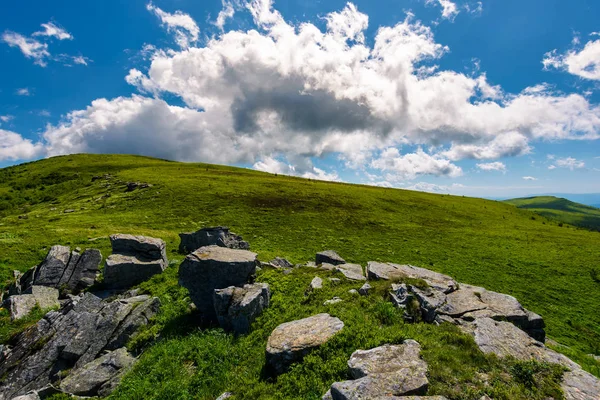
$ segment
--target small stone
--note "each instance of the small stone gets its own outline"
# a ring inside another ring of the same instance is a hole
[[[325,301],[323,304],[324,305],[330,305],[342,302],[343,300],[337,296],[333,298],[333,299]]]
[[[318,277],[314,277],[311,282],[310,284],[310,288],[311,290],[315,290],[322,289],[323,282],[322,278]]]
[[[327,263],[323,263],[318,266],[321,269],[333,271],[331,270],[335,270],[336,266],[333,264]]]
[[[270,264],[276,268],[294,268],[293,264],[286,259],[278,257],[276,257],[276,258],[270,261]]]
[[[372,288],[370,284],[369,283],[365,283],[358,291],[360,295],[365,296],[367,296]]]
[[[328,278],[328,279],[332,285],[337,285],[341,283],[341,279],[337,278]]]
[[[357,295],[359,294],[357,290],[355,289],[351,289],[347,292],[352,295]]]
[[[219,396],[216,400],[225,400],[230,398],[233,397],[233,393],[229,392],[225,392]]]
[[[345,264],[346,263],[344,259],[338,255],[335,251],[331,250],[326,250],[316,254],[315,263],[318,265],[323,263],[327,263],[335,265]]]

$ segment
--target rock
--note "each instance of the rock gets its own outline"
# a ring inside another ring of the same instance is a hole
[[[300,360],[309,352],[327,342],[344,327],[344,323],[339,319],[324,313],[306,318],[281,324],[272,332],[268,339],[266,350],[267,363],[276,374],[284,373],[289,367],[293,363]]]
[[[407,284],[392,284],[391,289],[390,296],[393,304],[397,307],[401,308],[405,308],[407,304],[411,299],[413,294],[409,293]]]
[[[370,284],[366,283],[358,290],[358,291],[360,295],[365,296],[367,296],[372,288]]]
[[[216,400],[225,400],[230,398],[233,397],[233,393],[229,392],[225,392],[219,396]]]
[[[72,213],[76,211],[73,209],[66,209],[63,211],[66,215],[68,213]]]
[[[405,278],[416,279],[420,279],[426,282],[428,286],[446,293],[450,293],[458,288],[457,283],[449,276],[422,268],[409,265],[403,265],[387,263],[369,262],[367,266],[367,274],[369,279],[380,280],[400,279]]]
[[[424,394],[427,390],[428,385],[427,372],[427,364],[419,358],[420,346],[415,340],[407,340],[401,345],[386,345],[369,350],[358,350],[353,353],[348,363],[350,374],[355,380],[334,383],[331,387],[331,395],[334,400],[343,400],[389,398],[393,396],[401,396],[415,394]]]
[[[331,395],[331,390],[329,390],[323,395],[322,400],[333,400],[332,393]]]
[[[310,284],[310,290],[315,290],[322,289],[323,281],[320,277],[317,276],[313,278]]]
[[[341,283],[341,280],[338,278],[328,278],[328,279],[332,285],[337,285]]]
[[[269,264],[272,266],[276,268],[293,268],[294,266],[293,264],[286,259],[278,257],[274,258],[276,259],[271,260]]]
[[[264,283],[256,283],[252,284],[246,284],[242,288],[233,286],[222,289],[214,289],[214,307],[220,326],[227,331],[232,331],[238,334],[244,334],[249,332],[251,323],[269,306],[270,296],[269,284]]]
[[[357,290],[355,289],[351,289],[347,292],[352,295],[357,295],[359,294]]]
[[[168,261],[166,255],[166,245],[164,241],[160,239],[142,236],[136,236],[124,234],[116,234],[110,236],[113,254],[109,256],[105,263],[104,276],[104,282],[107,287],[114,289],[118,289],[127,288],[139,284],[164,271],[168,265]]]
[[[20,319],[28,315],[36,305],[43,309],[58,307],[61,305],[58,300],[59,296],[59,293],[57,289],[41,286],[32,286],[19,295],[12,296],[7,299],[9,312],[12,320]]]
[[[108,353],[71,372],[60,384],[60,389],[64,392],[78,396],[104,396],[113,391],[107,388],[115,389],[125,372],[131,368],[136,360],[133,356],[129,354],[126,348],[121,348]]]
[[[110,301],[104,301],[89,292],[72,298],[59,310],[47,313],[37,324],[27,328],[11,341],[14,345],[10,352],[0,364],[0,376],[4,377],[0,385],[0,394],[8,398],[28,393],[34,390],[38,391],[68,378],[69,374],[82,368],[108,350],[115,350],[121,347],[115,344],[127,342],[135,333],[135,329],[148,321],[158,310],[158,299],[141,296]]]
[[[565,356],[545,347],[542,343],[531,338],[528,334],[509,322],[499,321],[484,317],[477,319],[473,322],[460,326],[463,330],[473,335],[477,345],[486,354],[493,353],[500,357],[513,357],[520,360],[527,360],[532,359],[542,362],[557,363],[569,369],[563,376],[561,387],[567,400],[583,400],[600,398],[600,379],[585,371],[578,365]]]
[[[482,293],[486,290],[482,288],[472,287],[464,287],[467,285],[462,285],[460,290],[451,293],[445,296],[446,304],[440,305],[438,311],[442,314],[448,315],[454,318],[459,317],[466,313],[486,309],[488,308],[487,304],[482,301]]]
[[[72,294],[76,294],[85,289],[95,284],[99,273],[99,267],[102,261],[102,256],[99,250],[95,249],[86,249],[81,255],[77,252],[72,252],[70,260],[57,286],[61,291],[63,296],[68,293]]]
[[[430,323],[434,322],[438,313],[439,309],[443,307],[446,303],[446,296],[443,292],[437,291],[429,287],[422,289],[409,285],[409,289],[418,302],[423,320]]]
[[[311,261],[308,262],[304,264],[305,267],[316,268],[317,266],[317,264],[315,262]]]
[[[334,304],[339,303],[343,301],[342,299],[336,296],[333,299],[325,301],[323,304],[325,306]]]
[[[242,237],[230,232],[228,227],[212,227],[208,228],[204,228],[192,233],[179,233],[180,238],[179,253],[188,254],[202,247],[215,245],[216,246],[231,248],[236,249],[249,250],[250,247],[248,242],[242,240]]]
[[[318,266],[321,269],[332,271],[335,270],[336,266],[333,264],[327,263],[323,263]]]
[[[336,267],[335,270],[343,274],[347,279],[351,280],[362,281],[366,280],[366,278],[363,274],[363,271],[361,266],[357,264],[341,264]]]
[[[33,284],[43,286],[57,287],[71,257],[70,247],[65,246],[56,245],[52,246],[44,261],[36,268]]]
[[[9,285],[8,292],[8,296],[19,295],[22,291],[21,280],[23,276],[23,275],[20,271],[14,270],[13,271],[13,282]]]
[[[255,272],[258,262],[256,254],[246,250],[239,250],[216,246],[207,246],[199,249],[188,255],[180,266],[179,273],[179,284],[189,290],[191,299],[206,319],[211,320],[217,320],[213,301],[214,290],[235,286],[243,286]]]
[[[11,400],[41,400],[40,396],[36,393],[38,392],[34,392],[20,396],[15,397]]]
[[[345,260],[338,255],[335,251],[331,250],[326,250],[316,254],[315,262],[317,265],[325,263],[335,265],[346,264]]]

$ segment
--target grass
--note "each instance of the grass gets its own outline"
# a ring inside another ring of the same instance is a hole
[[[539,196],[535,197],[521,198],[516,199],[506,200],[506,202],[514,205],[520,208],[528,209],[537,213],[550,219],[591,230],[600,231],[600,209],[598,208],[576,203],[563,198],[559,198],[551,196]]]
[[[192,231],[204,226],[226,225],[246,239],[264,262],[278,255],[296,263],[312,260],[317,250],[336,249],[348,262],[386,261],[412,264],[449,274],[458,280],[515,296],[527,308],[545,317],[548,335],[562,346],[558,348],[595,375],[600,375],[600,364],[586,354],[600,354],[600,313],[600,284],[597,279],[600,266],[599,233],[577,229],[501,202],[347,184],[321,182],[215,165],[178,163],[142,157],[118,155],[72,155],[0,169],[0,280],[7,281],[15,268],[24,271],[39,262],[53,243],[101,250],[104,257],[111,253],[108,235],[116,232],[142,234],[166,239],[172,266],[163,274],[140,286],[144,291],[161,297],[163,307],[154,324],[146,328],[129,346],[143,354],[140,362],[115,393],[113,398],[214,398],[227,389],[244,394],[245,398],[318,398],[334,380],[346,379],[348,357],[354,350],[413,337],[423,345],[423,357],[430,363],[430,394],[444,394],[453,399],[472,399],[486,392],[493,398],[543,398],[556,390],[556,371],[547,366],[512,368],[516,364],[481,355],[472,340],[452,327],[402,323],[399,313],[388,305],[384,283],[368,298],[352,298],[346,291],[359,286],[346,283],[305,298],[303,293],[316,271],[303,269],[288,276],[265,269],[258,279],[273,286],[272,307],[256,321],[250,334],[236,339],[218,329],[199,330],[185,290],[177,286],[177,267],[184,257],[176,253],[179,232]],[[340,335],[275,381],[262,375],[266,338],[277,324],[327,310],[342,319],[347,326]],[[150,182],[153,187],[125,193],[126,181]],[[322,302],[337,295],[346,301],[326,308]],[[92,177],[110,174],[111,178],[92,181]],[[525,373],[532,379],[517,378]]]

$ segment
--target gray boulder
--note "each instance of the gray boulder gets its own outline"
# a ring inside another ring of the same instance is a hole
[[[230,398],[233,397],[233,393],[229,392],[225,392],[221,394],[216,400],[225,400]]]
[[[339,319],[324,313],[306,318],[281,324],[272,332],[268,339],[266,350],[266,355],[267,363],[276,374],[284,373],[292,363],[299,361],[310,351],[322,345],[328,341],[344,327],[344,323]]]
[[[191,300],[207,320],[217,321],[213,299],[214,290],[226,288],[230,286],[242,286],[248,282],[255,272],[258,262],[256,254],[246,250],[231,249],[217,246],[206,246],[198,249],[186,257],[179,269],[179,284],[189,290]]]
[[[326,250],[316,254],[315,262],[317,265],[325,263],[335,265],[346,264],[345,260],[334,251],[332,250]]]
[[[226,330],[235,332],[237,334],[244,334],[249,332],[251,323],[269,306],[270,296],[269,284],[264,283],[256,283],[252,284],[247,284],[242,287],[231,286],[223,289],[214,289],[214,306],[218,321],[221,327]]]
[[[202,247],[215,245],[216,246],[231,248],[236,249],[249,250],[250,247],[248,242],[242,240],[242,237],[230,232],[228,227],[207,227],[191,233],[179,233],[180,238],[179,253],[188,254]]]
[[[71,252],[69,247],[60,245],[52,246],[44,261],[37,268],[34,277],[34,284],[44,286],[57,287],[71,257]]]
[[[363,281],[367,279],[363,274],[363,270],[361,265],[355,264],[340,264],[334,269],[338,272],[344,275],[348,280]]]
[[[292,268],[295,266],[285,258],[276,257],[276,258],[270,261],[269,264],[274,267],[277,268]]]
[[[322,289],[323,285],[323,279],[317,276],[313,278],[310,284],[310,289],[311,291],[314,290]]]
[[[22,293],[24,294],[12,296],[7,299],[7,307],[10,313],[11,320],[15,320],[20,319],[26,316],[37,306],[42,309],[57,308],[60,306],[59,299],[59,293],[57,289],[43,286],[31,286]]]
[[[365,283],[358,291],[360,295],[365,296],[367,296],[372,288],[370,284],[369,283]]]
[[[452,278],[446,275],[422,268],[409,265],[402,265],[389,263],[369,262],[367,266],[367,274],[369,279],[378,280],[385,280],[409,278],[412,279],[421,279],[429,286],[436,290],[439,290],[445,293],[449,293],[457,289],[458,285]]]
[[[323,304],[324,306],[336,304],[344,301],[340,298],[336,296],[329,300],[326,300]]]
[[[114,289],[120,289],[127,288],[142,283],[155,275],[163,272],[168,265],[168,260],[166,256],[166,245],[164,241],[160,239],[142,236],[136,236],[124,234],[116,234],[110,236],[113,253],[106,261],[104,272],[104,282],[107,287]]]
[[[348,363],[350,374],[355,380],[334,383],[331,387],[331,395],[333,400],[350,400],[388,398],[392,396],[399,396],[423,394],[427,391],[428,384],[427,373],[427,364],[419,357],[420,346],[415,340],[407,340],[401,345],[386,345],[369,350],[358,350],[353,353]]]
[[[136,360],[133,356],[129,354],[126,348],[121,348],[108,353],[92,361],[80,368],[70,373],[60,384],[60,388],[63,392],[78,396],[105,396],[114,390],[123,376],[133,365]]]

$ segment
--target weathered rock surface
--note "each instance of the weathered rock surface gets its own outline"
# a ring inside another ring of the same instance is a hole
[[[12,348],[0,363],[0,374],[3,378],[0,388],[0,399],[7,399],[41,389],[56,382],[68,372],[73,373],[94,360],[106,350],[115,350],[122,347],[141,325],[145,324],[158,311],[160,303],[158,299],[147,296],[104,301],[89,292],[79,296],[74,296],[58,311],[49,312],[35,325],[28,328],[11,341]]]
[[[270,296],[269,284],[264,283],[256,283],[252,284],[247,284],[242,287],[231,286],[223,289],[214,289],[214,306],[218,321],[221,327],[226,330],[235,332],[237,334],[244,334],[249,332],[251,323],[269,306]]]
[[[334,251],[332,250],[326,250],[316,254],[315,262],[317,265],[325,263],[335,265],[346,264],[345,260]]]
[[[389,263],[369,262],[367,266],[368,279],[380,280],[401,279],[401,278],[420,279],[424,281],[431,287],[437,290],[443,291],[445,293],[449,293],[457,289],[457,283],[449,276],[422,268],[409,265],[402,265]]]
[[[135,362],[135,357],[129,354],[126,348],[121,348],[108,353],[92,361],[69,374],[60,384],[60,389],[64,392],[79,396],[105,396],[114,390],[123,376]]]
[[[209,320],[216,320],[217,316],[213,302],[214,290],[226,288],[230,286],[242,286],[247,283],[255,272],[258,262],[256,254],[246,250],[231,249],[217,246],[208,246],[200,248],[188,255],[181,265],[179,271],[179,284],[189,290],[191,299],[203,316]]]
[[[125,234],[116,234],[110,236],[113,254],[109,256],[106,262],[104,272],[104,283],[109,287],[115,289],[127,288],[143,282],[155,275],[163,272],[168,265],[168,260],[166,256],[166,245],[164,241],[160,239],[142,236],[137,236]]]
[[[369,283],[365,283],[358,291],[360,295],[365,296],[367,296],[372,288],[370,284]]]
[[[291,262],[284,258],[276,257],[276,258],[270,261],[269,264],[274,267],[277,268],[291,268],[295,266],[291,263]]]
[[[363,270],[361,265],[355,264],[340,264],[334,269],[338,272],[342,273],[348,280],[363,281],[367,279],[363,274]]]
[[[310,286],[310,290],[315,290],[322,289],[323,285],[323,279],[317,276],[312,279]]]
[[[427,370],[427,364],[420,357],[420,346],[415,340],[407,340],[401,345],[386,345],[369,350],[358,350],[353,353],[348,363],[350,374],[355,380],[334,383],[331,387],[331,399],[336,400],[350,400],[388,398],[394,398],[391,396],[401,396],[421,394],[425,393],[428,387]]]
[[[292,363],[300,360],[309,352],[327,342],[344,327],[344,323],[339,319],[324,313],[306,318],[281,324],[273,331],[268,339],[266,350],[267,363],[277,375],[286,371]]]
[[[179,247],[179,253],[188,254],[202,247],[215,245],[216,246],[231,248],[236,249],[249,250],[250,247],[248,242],[243,241],[242,237],[230,232],[228,227],[207,227],[191,233],[181,233],[179,234],[181,241]]]
[[[76,294],[95,283],[99,272],[99,266],[102,260],[102,256],[99,250],[93,249],[88,249],[81,253],[75,251],[71,252],[70,247],[57,245],[51,247],[45,259],[41,263],[22,274],[17,271],[14,272],[14,281],[9,287],[8,296],[20,295],[33,286],[44,286],[59,289],[63,298],[68,294]]]
[[[11,320],[21,319],[31,312],[36,305],[41,309],[56,308],[60,306],[59,299],[59,292],[56,288],[34,285],[25,290],[23,294],[11,296],[7,300],[7,307],[10,313]]]
[[[567,400],[590,400],[600,398],[600,379],[585,371],[578,365],[565,356],[546,347],[509,322],[497,321],[487,317],[476,318],[472,323],[462,324],[462,329],[472,335],[480,349],[485,353],[493,353],[500,357],[510,356],[522,360],[533,359],[542,362],[557,363],[569,369],[563,376],[562,389]]]

